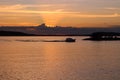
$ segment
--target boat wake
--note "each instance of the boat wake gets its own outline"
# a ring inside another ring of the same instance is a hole
[[[64,39],[66,40],[17,40],[15,41],[26,42],[75,42],[75,39],[69,38]]]

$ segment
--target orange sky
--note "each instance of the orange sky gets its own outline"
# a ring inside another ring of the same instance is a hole
[[[1,0],[0,11],[0,25],[3,26],[13,26],[11,25],[18,26],[29,26],[34,25],[34,26],[38,25],[42,23],[46,23],[49,26],[54,26],[58,25],[63,26],[67,26],[84,27],[91,27],[96,26],[94,27],[100,26],[105,27],[103,26],[114,25],[120,25],[120,7],[119,5],[120,1],[118,0],[114,1],[110,0],[105,0],[107,1],[101,0],[102,1],[94,0],[73,0],[67,1],[63,0],[59,1],[53,0],[50,1],[46,0],[41,0],[41,2],[37,0],[25,0],[27,1],[21,0],[21,2],[17,1],[10,1],[6,0],[6,2],[2,1]]]

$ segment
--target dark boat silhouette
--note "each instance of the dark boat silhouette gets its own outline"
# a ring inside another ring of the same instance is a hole
[[[75,42],[77,40],[72,38],[67,38],[64,40],[43,40],[43,42]]]
[[[76,40],[77,39],[70,38],[66,38],[65,42],[75,42]]]

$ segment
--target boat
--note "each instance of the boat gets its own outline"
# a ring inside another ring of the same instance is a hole
[[[75,42],[76,40],[77,39],[70,38],[66,38],[65,42]]]
[[[43,42],[75,42],[77,40],[72,38],[67,38],[64,40],[43,40]]]

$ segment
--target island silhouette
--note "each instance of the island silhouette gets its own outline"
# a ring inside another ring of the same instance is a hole
[[[90,40],[97,41],[110,40],[120,40],[120,33],[114,32],[95,32],[91,34],[90,37],[90,38],[83,39],[86,40]]]
[[[11,31],[0,31],[0,36],[34,36],[34,34],[29,34],[21,32]]]
[[[107,27],[76,27],[66,26],[68,27],[56,26],[54,27],[48,26],[44,23],[42,24],[41,24],[37,26],[0,26],[0,36],[90,36],[92,33],[97,32],[114,32],[119,33],[120,31],[120,26],[118,25],[111,26]]]

